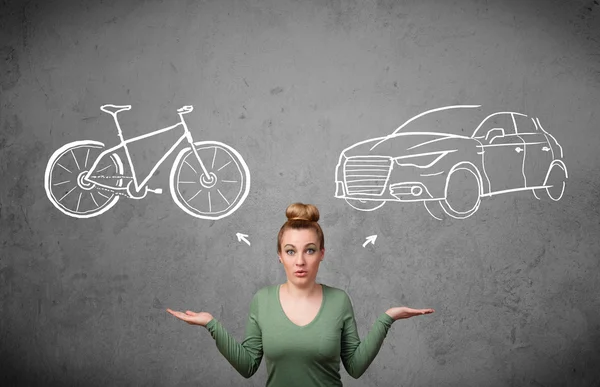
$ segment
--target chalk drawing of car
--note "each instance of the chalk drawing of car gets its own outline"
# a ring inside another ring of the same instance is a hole
[[[431,216],[438,219],[444,214],[457,219],[464,219],[474,214],[480,206],[481,198],[517,191],[530,190],[538,200],[542,195],[554,201],[560,200],[564,193],[567,171],[563,158],[563,151],[557,140],[543,128],[539,118],[515,112],[503,111],[478,116],[480,105],[455,105],[432,109],[412,117],[389,135],[358,142],[342,151],[335,171],[336,197],[343,199],[354,208],[361,211],[374,211],[388,202],[423,202]]]

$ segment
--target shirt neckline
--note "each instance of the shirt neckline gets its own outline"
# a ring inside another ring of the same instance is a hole
[[[281,303],[280,296],[280,290],[281,284],[278,284],[276,288],[276,295],[277,303],[281,312],[286,320],[296,328],[303,329],[307,328],[315,323],[318,319],[322,313],[326,300],[326,284],[320,284],[322,287],[322,299],[320,307],[316,315],[310,322],[305,325],[299,325],[295,323],[289,318],[285,312]]]

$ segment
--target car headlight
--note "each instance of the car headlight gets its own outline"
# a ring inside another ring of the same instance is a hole
[[[400,166],[411,166],[419,168],[428,168],[435,164],[442,158],[446,155],[456,150],[450,150],[452,151],[447,151],[431,152],[414,155],[402,156],[394,158],[394,161]]]
[[[338,163],[335,170],[335,181],[340,181],[342,178],[342,176],[338,176],[338,175],[341,171],[343,173],[341,170],[347,158],[344,153],[341,153],[339,158]]]

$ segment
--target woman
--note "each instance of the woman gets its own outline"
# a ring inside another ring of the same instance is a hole
[[[267,369],[267,387],[283,387],[342,386],[340,375],[340,358],[348,374],[355,378],[360,377],[375,358],[392,323],[396,320],[434,312],[434,309],[416,309],[397,307],[389,309],[378,317],[367,336],[361,341],[358,334],[351,301],[345,291],[316,282],[319,265],[324,257],[324,236],[319,223],[319,213],[316,206],[296,203],[289,206],[286,211],[287,221],[279,231],[277,248],[279,259],[286,271],[287,283],[263,287],[253,297],[246,326],[246,337],[240,345],[211,314],[204,312],[197,313],[188,311],[184,313],[167,309],[169,313],[190,324],[204,326],[215,340],[218,350],[243,377],[248,378],[257,372],[264,353]]]

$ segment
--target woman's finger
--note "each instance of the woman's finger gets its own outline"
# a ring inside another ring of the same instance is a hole
[[[186,321],[188,320],[188,316],[187,315],[183,313],[178,311],[174,311],[169,309],[167,309],[167,311],[176,317],[184,321]]]

